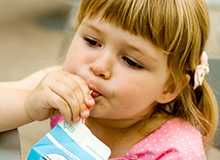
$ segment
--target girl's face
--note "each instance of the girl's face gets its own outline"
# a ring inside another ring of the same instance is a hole
[[[100,93],[95,99],[96,103],[95,107],[91,112],[90,116],[98,118],[109,119],[114,119],[137,120],[142,119],[145,115],[153,110],[153,106],[160,101],[160,97],[164,92],[165,83],[168,78],[167,56],[158,48],[149,41],[138,36],[136,36],[115,26],[100,20],[101,19],[88,19],[83,21],[77,30],[71,44],[64,65],[64,69],[83,78],[88,84],[91,89],[94,89]]]

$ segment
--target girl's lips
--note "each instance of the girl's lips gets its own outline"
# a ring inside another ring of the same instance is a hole
[[[94,98],[95,98],[101,95],[101,94],[96,91],[92,90],[91,89],[90,95]]]
[[[91,91],[90,90],[90,95],[94,98],[95,98],[101,95],[102,94],[98,91],[96,91],[98,90],[94,87],[95,86],[90,83],[88,83],[88,86]]]

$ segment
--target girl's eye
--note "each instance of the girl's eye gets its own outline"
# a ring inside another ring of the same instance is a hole
[[[122,59],[130,66],[134,68],[143,69],[144,67],[139,64],[130,58],[129,58],[125,56],[123,56]]]
[[[89,46],[92,47],[101,47],[102,46],[96,39],[89,37],[84,37],[84,39]]]

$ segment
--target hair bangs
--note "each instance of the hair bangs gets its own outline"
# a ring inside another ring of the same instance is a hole
[[[102,20],[121,28],[126,31],[127,31],[132,34],[140,36],[144,38],[147,38],[151,40],[152,34],[150,21],[146,19],[148,19],[147,13],[146,11],[147,5],[146,1],[138,0],[87,0],[83,0],[81,6],[80,11],[78,15],[78,19],[76,24],[79,25],[85,17],[86,18],[94,18],[98,17]]]
[[[166,52],[169,53],[176,50],[178,44],[182,48],[184,48],[183,43],[186,41],[180,41],[183,40],[183,30],[185,24],[182,24],[183,20],[182,15],[178,15],[179,12],[174,0],[169,1],[153,0],[82,0],[80,9],[77,17],[76,28],[78,27],[84,18],[94,18],[98,17],[103,20],[109,23],[121,28],[126,31],[132,34],[140,36],[149,40],[154,44],[158,46]]]

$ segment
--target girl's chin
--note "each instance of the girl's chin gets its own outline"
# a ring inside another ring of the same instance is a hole
[[[95,118],[105,118],[102,111],[100,111],[100,108],[99,110],[98,105],[96,109],[95,107],[94,109],[90,111],[90,117]]]
[[[114,116],[111,109],[113,108],[105,98],[101,96],[100,96],[95,99],[95,103],[94,107],[90,112],[90,117],[94,118],[107,119],[112,119]]]
[[[104,112],[96,110],[95,112],[95,110],[90,112],[90,116],[88,117],[99,119],[103,119],[108,120],[106,119],[112,120],[116,120],[121,118],[119,117],[120,118],[116,117],[118,118],[114,117],[116,115],[113,115],[107,112]]]
[[[110,117],[108,113],[106,112],[105,111],[103,108],[98,108],[98,105],[97,108],[90,111],[90,117],[94,118],[103,119],[110,119]]]

